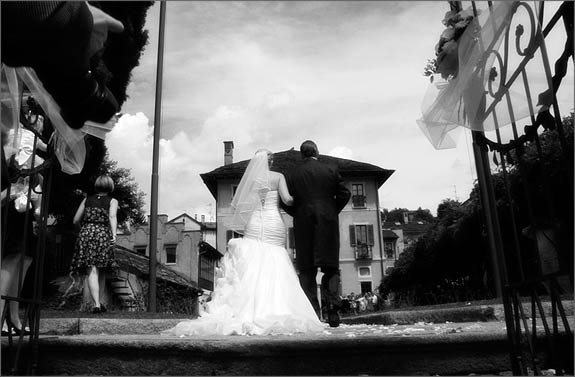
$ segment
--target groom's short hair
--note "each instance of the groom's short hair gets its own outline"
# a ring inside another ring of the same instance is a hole
[[[313,141],[309,140],[305,140],[300,147],[300,152],[303,158],[314,157],[318,157],[319,153],[317,145]]]

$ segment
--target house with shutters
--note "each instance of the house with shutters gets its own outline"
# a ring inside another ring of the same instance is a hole
[[[384,260],[385,275],[389,274],[394,266],[396,261],[401,253],[410,246],[416,243],[419,238],[425,234],[432,225],[429,222],[414,220],[414,215],[415,211],[406,211],[403,215],[403,221],[383,221],[382,226],[382,234],[384,245],[384,252],[385,262]]]
[[[378,189],[384,184],[394,171],[366,163],[324,155],[320,155],[319,160],[329,164],[337,165],[341,175],[352,194],[351,199],[340,214],[340,248],[341,294],[368,292],[376,288],[384,275],[386,258],[384,254],[382,233],[378,230],[382,229],[379,207]],[[232,215],[231,202],[241,178],[250,160],[233,162],[234,143],[228,140],[224,145],[224,165],[200,176],[216,201],[216,249],[222,254],[226,252],[226,246],[229,239],[241,236],[225,228],[226,220]],[[292,149],[274,153],[274,163],[271,169],[283,173],[302,162],[300,151]],[[281,211],[286,227],[287,247],[291,257],[295,261],[295,245],[293,235],[293,219],[286,213]]]

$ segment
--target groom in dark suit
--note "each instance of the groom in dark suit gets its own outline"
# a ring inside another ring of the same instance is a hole
[[[350,198],[350,192],[344,185],[337,167],[318,161],[319,152],[317,146],[313,141],[308,140],[303,142],[300,148],[303,164],[297,166],[290,171],[286,178],[289,190],[294,199],[294,206],[287,212],[293,216],[296,253],[296,264],[299,271],[300,284],[318,314],[321,310],[317,296],[317,286],[316,281],[317,269],[319,266],[324,274],[321,281],[323,303],[327,309],[329,326],[334,327],[339,326],[340,320],[338,312],[341,302],[339,295],[340,276],[339,265],[339,214]]]

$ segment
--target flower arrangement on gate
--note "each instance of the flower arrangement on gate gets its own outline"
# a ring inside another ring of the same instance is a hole
[[[459,65],[458,52],[459,40],[467,28],[474,18],[472,10],[469,8],[466,10],[458,10],[458,5],[452,4],[452,9],[446,13],[442,23],[446,28],[442,33],[438,42],[435,47],[435,55],[437,56],[433,59],[429,59],[424,70],[424,75],[429,76],[432,82],[434,74],[441,74],[442,78],[448,80],[456,77],[458,72],[458,63]]]

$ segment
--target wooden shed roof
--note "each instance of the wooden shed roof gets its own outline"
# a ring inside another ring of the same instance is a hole
[[[118,245],[115,245],[114,252],[116,260],[122,269],[139,276],[149,276],[149,258],[145,256],[137,254],[128,249]],[[163,280],[176,284],[193,288],[200,290],[200,289],[197,283],[192,281],[186,277],[168,268],[161,263],[157,263],[156,274],[157,278]]]

